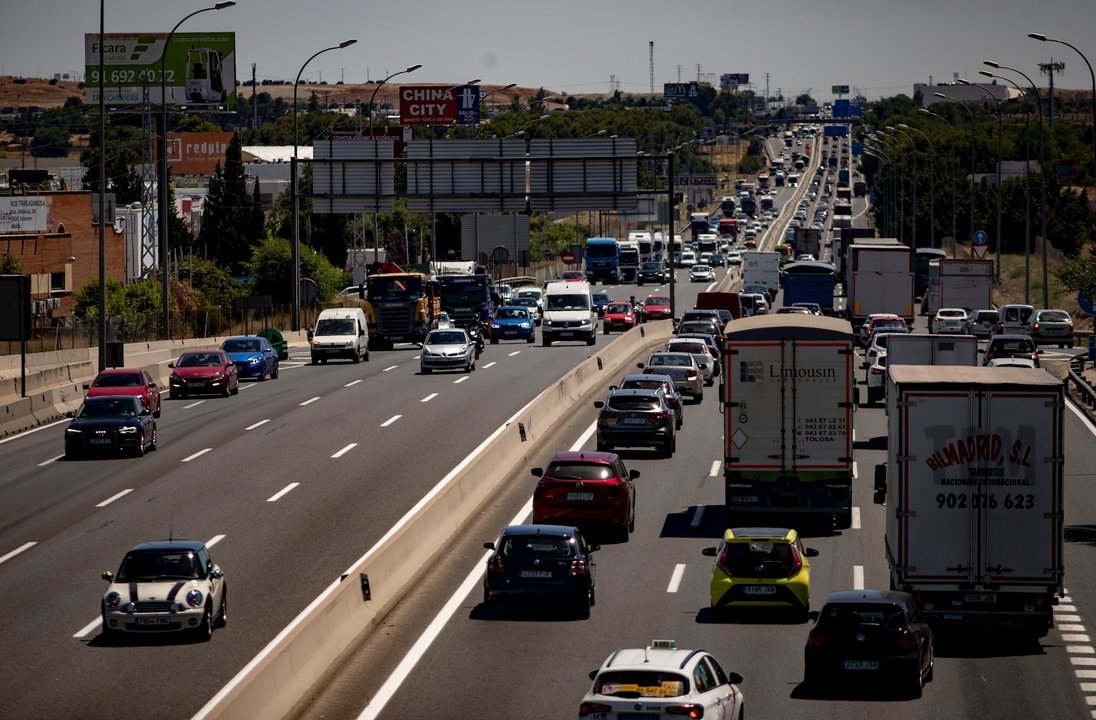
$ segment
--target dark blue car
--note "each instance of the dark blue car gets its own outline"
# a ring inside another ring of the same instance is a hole
[[[259,336],[241,336],[226,339],[220,347],[228,356],[237,369],[239,379],[250,378],[262,381],[269,377],[275,380],[279,374],[279,363],[277,353],[267,339]]]
[[[504,306],[497,309],[490,325],[490,342],[495,345],[502,339],[524,339],[528,343],[535,343],[535,321],[528,308],[520,305]]]
[[[607,306],[612,300],[607,293],[593,293],[592,296],[593,305],[599,317],[603,317]]]

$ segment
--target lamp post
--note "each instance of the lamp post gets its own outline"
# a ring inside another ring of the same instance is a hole
[[[887,186],[889,179],[883,154],[877,146],[866,141],[865,146],[864,153],[876,159],[879,165],[879,183],[885,199],[883,221],[883,229],[884,235],[888,235],[889,221],[888,215],[890,210],[889,204],[886,200],[888,195]]]
[[[897,127],[905,130],[909,130],[917,133],[923,137],[928,145],[929,149],[930,202],[930,247],[936,248],[935,237],[935,199],[934,176],[934,148],[930,139],[923,131],[903,123],[899,123]]]
[[[904,207],[905,189],[904,182],[906,173],[904,167],[898,177],[899,184],[897,190],[897,206],[898,210],[897,235],[899,240],[904,242],[905,238],[905,220]],[[897,138],[892,137],[881,132],[870,135],[877,140],[880,144],[888,149],[887,141],[900,142]]]
[[[98,196],[100,211],[100,218],[98,230],[98,341],[98,371],[106,370],[106,293],[105,225],[102,215],[106,202],[105,197],[106,174],[105,176],[106,148],[105,134],[106,130],[105,115],[105,0],[100,0],[100,26],[98,56],[98,101],[99,117],[98,121],[99,143]],[[21,378],[21,396],[26,397],[25,372]],[[22,352],[25,362],[25,344],[21,344]]]
[[[909,140],[911,149],[912,167],[912,197],[911,228],[912,232],[911,245],[915,250],[918,246],[917,237],[917,211],[918,207],[917,198],[917,168],[915,151],[916,146],[911,135],[893,126],[886,126],[884,130],[899,133],[904,137]]]
[[[486,93],[481,96],[479,102],[484,107],[486,99],[492,95],[511,89],[516,86],[516,83],[511,83]],[[477,126],[473,135],[474,138],[478,133],[478,126]],[[480,124],[486,124],[481,122]]]
[[[1029,182],[1031,153],[1030,142],[1030,102],[1027,98],[1027,92],[1012,79],[982,70],[980,74],[986,77],[1000,79],[1012,85],[1025,99],[1024,105],[1025,123],[1025,168],[1024,183],[1025,211],[1025,304],[1030,304],[1030,271],[1031,249],[1031,217],[1030,186]]]
[[[875,138],[874,135],[865,139],[871,142],[871,147],[877,158],[883,161],[884,178],[887,184],[884,188],[886,210],[884,218],[884,223],[886,234],[896,236],[900,233],[897,224],[898,187],[897,174],[890,169],[896,165],[882,142]]]
[[[376,142],[373,132],[373,104],[380,87],[396,76],[413,72],[421,67],[421,64],[416,64],[406,68],[406,69],[389,75],[379,82],[373,89],[367,109],[369,116],[369,137]],[[373,214],[374,248],[374,260],[376,261],[379,256],[379,246],[378,215],[375,209]]]
[[[973,113],[969,106],[965,103],[955,98],[942,93],[936,92],[934,96],[956,103],[963,107],[967,113],[971,123],[971,139],[970,152],[971,158],[969,228],[973,244],[973,234],[975,230],[974,208],[975,196],[975,148],[976,136],[975,121]]]
[[[299,220],[298,159],[298,108],[297,93],[301,75],[309,63],[318,56],[326,52],[344,48],[356,43],[356,39],[349,39],[337,45],[325,48],[315,53],[304,62],[296,76],[293,88],[293,154],[291,162],[292,230],[292,256],[291,261],[292,269],[291,276],[292,320],[291,329],[297,332],[300,328],[300,254]]]
[[[1029,33],[1028,37],[1042,41],[1056,43],[1064,45],[1072,49],[1080,55],[1088,67],[1092,81],[1092,94],[1091,99],[1092,107],[1094,164],[1093,169],[1094,177],[1096,177],[1096,73],[1088,59],[1077,47],[1063,40],[1052,38],[1040,33]]]
[[[181,25],[190,18],[205,12],[224,9],[236,5],[235,0],[225,0],[214,5],[194,11],[182,18],[167,35],[161,57],[160,77],[161,101],[161,125],[158,145],[159,159],[160,210],[159,217],[160,258],[162,282],[162,323],[166,340],[171,338],[169,300],[170,296],[169,273],[169,187],[166,134],[168,130],[167,117],[168,104],[166,78],[166,57],[172,37]]]
[[[1038,89],[1030,77],[1018,69],[1006,66],[987,60],[983,64],[996,69],[1006,70],[1020,74],[1029,84],[1034,94],[1039,116],[1039,153],[1040,175],[1040,204],[1042,251],[1043,307],[1047,308],[1049,304],[1048,272],[1047,263],[1047,220],[1046,213],[1045,148],[1043,122],[1042,104]]]
[[[952,170],[951,174],[952,196],[952,257],[957,257],[957,189],[955,178],[957,171],[956,155],[952,154]],[[950,121],[938,114],[930,111],[925,108],[918,108],[921,112],[936,118],[942,121],[950,127],[954,127]]]
[[[1002,134],[1003,132],[1001,102],[991,90],[981,85],[959,77],[958,82],[978,88],[989,95],[995,103],[998,123],[997,136],[997,162],[996,193],[997,197],[996,220],[996,270],[995,274],[997,282],[1000,282],[1001,264],[1002,224],[1002,194],[1001,181]]]

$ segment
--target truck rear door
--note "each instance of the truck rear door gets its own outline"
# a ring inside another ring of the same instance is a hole
[[[743,341],[727,343],[728,373],[727,389],[726,434],[731,470],[772,470],[776,471],[843,470],[850,468],[852,460],[852,354],[850,343],[833,341]]]

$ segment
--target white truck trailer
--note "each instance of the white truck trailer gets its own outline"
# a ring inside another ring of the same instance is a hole
[[[857,239],[846,249],[847,311],[854,330],[858,331],[868,315],[875,313],[892,313],[905,318],[908,326],[913,325],[914,287],[914,259],[912,249],[892,239]]]
[[[1052,625],[1052,608],[1063,589],[1063,383],[1042,370],[1022,368],[953,367],[944,372],[933,366],[899,365],[889,369],[887,400],[889,438],[887,463],[875,468],[875,503],[886,504],[886,552],[892,588],[915,594],[928,621],[936,625],[1005,625],[1042,637]]]
[[[941,308],[963,308],[969,310],[993,309],[992,294],[994,275],[994,264],[992,260],[965,259],[944,259],[930,262],[928,286],[922,301],[922,314],[933,315]]]

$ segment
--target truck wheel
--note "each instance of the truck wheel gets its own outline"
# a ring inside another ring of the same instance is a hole
[[[603,334],[607,335],[610,334],[610,330],[608,326],[603,323]]]
[[[834,515],[834,526],[836,529],[843,530],[851,527],[852,515],[851,511],[846,512],[839,512]]]
[[[546,336],[548,335],[542,335],[542,346],[545,347],[550,347],[552,343],[552,341]]]

